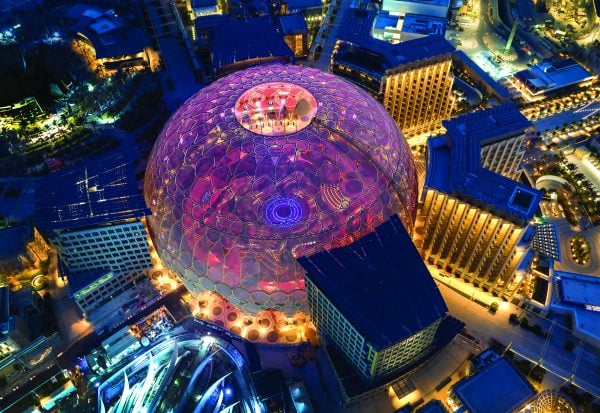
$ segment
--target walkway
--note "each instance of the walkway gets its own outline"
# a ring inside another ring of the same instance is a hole
[[[577,340],[570,335],[562,334],[562,329],[557,325],[552,326],[550,321],[541,318],[531,313],[525,314],[522,309],[509,303],[503,303],[496,314],[492,314],[480,305],[466,298],[443,284],[438,283],[440,289],[448,307],[450,314],[465,322],[469,334],[486,343],[491,337],[506,345],[510,345],[513,351],[523,357],[535,363],[539,363],[545,368],[565,380],[571,380],[575,384],[600,398],[600,355],[598,350],[578,340],[575,348],[571,353],[565,350],[563,341],[566,336],[573,340]],[[511,313],[523,314],[529,319],[530,324],[540,324],[544,331],[552,331],[549,341],[516,325],[509,324],[508,317]]]

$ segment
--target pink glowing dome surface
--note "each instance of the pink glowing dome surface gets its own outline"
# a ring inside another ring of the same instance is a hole
[[[289,314],[306,309],[306,294],[302,269],[296,261],[296,257],[346,245],[366,234],[393,214],[399,214],[407,228],[412,228],[416,207],[417,185],[414,165],[407,143],[393,120],[381,105],[365,92],[347,81],[315,69],[296,66],[269,65],[247,69],[217,80],[194,95],[171,117],[158,138],[148,163],[145,184],[145,198],[153,213],[149,220],[152,237],[163,262],[178,274],[188,289],[195,294],[208,290],[215,291],[246,312],[255,313],[261,309],[272,308]],[[297,132],[288,126],[299,121]]]

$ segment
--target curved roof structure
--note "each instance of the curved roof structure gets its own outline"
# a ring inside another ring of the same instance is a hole
[[[148,164],[145,186],[146,201],[153,212],[150,222],[155,243],[162,260],[180,275],[189,290],[196,293],[212,289],[249,313],[271,307],[291,314],[306,307],[303,273],[295,258],[323,250],[343,246],[367,234],[393,214],[400,214],[404,225],[411,229],[415,212],[417,187],[414,165],[407,143],[395,123],[382,106],[365,92],[338,77],[313,69],[293,66],[271,65],[241,71],[212,83],[188,100],[167,123],[158,139]]]
[[[129,363],[104,381],[98,388],[98,411],[102,413],[153,412],[185,411],[194,412],[227,412],[262,413],[264,409],[257,396],[250,373],[240,353],[230,344],[213,336],[201,336],[194,334],[186,334],[162,341],[137,356]]]

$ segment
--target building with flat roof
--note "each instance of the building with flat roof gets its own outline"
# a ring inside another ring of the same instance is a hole
[[[214,77],[219,77],[236,72],[242,69],[257,65],[273,63],[294,63],[294,53],[286,43],[282,35],[277,29],[270,16],[261,17],[239,20],[230,20],[221,22],[218,28],[214,33],[214,39],[212,49],[212,69]]]
[[[525,138],[527,131],[533,128],[533,124],[512,103],[508,103],[487,109],[468,113],[443,122],[448,134],[466,143],[472,151],[480,152],[466,157],[467,161],[472,163],[466,167],[472,169],[482,168],[496,173],[511,179],[516,179],[520,173],[519,169],[524,153]]]
[[[92,48],[97,64],[102,66],[109,71],[115,70],[121,67],[143,67],[149,65],[149,58],[147,50],[150,46],[150,40],[143,30],[133,25],[118,15],[114,9],[108,9],[81,3],[77,3],[65,9],[64,16],[68,29],[78,38],[82,40]]]
[[[403,16],[407,14],[417,14],[427,16],[433,16],[446,19],[448,15],[448,11],[450,6],[450,0],[383,0],[382,9],[388,11],[392,14],[396,14],[400,16]]]
[[[344,247],[333,249],[297,259],[306,271],[306,282],[310,314],[322,340],[333,345],[351,364],[366,382],[389,381],[409,373],[446,345],[464,325],[447,315],[447,308],[441,295],[398,216],[393,215],[389,220],[379,226],[371,233]]]
[[[192,19],[203,16],[219,14],[223,11],[219,9],[218,0],[185,0],[186,8]]]
[[[145,276],[144,272],[152,266],[145,222],[145,216],[149,215],[142,193],[136,181],[133,154],[120,152],[89,161],[84,165],[79,165],[56,172],[39,181],[36,190],[36,226],[46,237],[57,251],[64,274],[69,274],[70,280],[79,275],[100,271],[111,273],[116,277],[122,277],[138,279]],[[81,289],[87,281],[82,278],[80,282],[74,283],[75,293]],[[117,291],[113,289],[107,289],[106,296],[114,295]],[[113,284],[106,283],[103,288]]]
[[[302,57],[307,56],[309,44],[309,30],[305,20],[301,15],[296,14],[292,15],[278,16],[279,24],[284,40],[296,57]]]
[[[525,98],[532,100],[541,96],[554,93],[569,87],[582,86],[591,83],[597,79],[597,75],[591,73],[585,68],[572,58],[552,57],[526,69],[518,72],[512,77],[520,88]]]
[[[444,17],[430,16],[410,13],[405,15],[401,27],[401,31],[405,33],[410,33],[423,36],[430,35],[444,35],[445,33],[448,18]]]
[[[440,35],[425,36],[397,44],[393,44],[373,38],[370,34],[375,14],[374,10],[352,9],[346,11],[343,21],[340,35],[333,52],[331,60],[330,71],[359,85],[381,100],[384,106],[407,136],[435,130],[439,128],[443,119],[449,118],[453,107],[452,91],[453,77],[451,73],[453,46]]]
[[[417,232],[416,242],[427,262],[461,277],[495,294],[511,297],[516,291],[523,279],[524,274],[519,270],[530,256],[528,250],[534,231],[528,224],[536,212],[543,193],[500,174],[514,175],[511,170],[519,165],[514,159],[522,157],[520,146],[521,133],[530,124],[513,105],[502,105],[493,108],[460,116],[444,123],[448,133],[428,140],[428,166],[418,219],[421,227]]]
[[[499,357],[491,364],[478,371],[473,375],[458,382],[451,389],[450,397],[457,410],[473,413],[502,413],[518,411],[534,398],[536,390],[506,357]]]
[[[281,5],[282,3],[281,14],[284,15],[298,15],[302,17],[309,28],[314,29],[318,28],[321,24],[325,15],[324,12],[324,7],[325,3],[321,0],[282,0]]]

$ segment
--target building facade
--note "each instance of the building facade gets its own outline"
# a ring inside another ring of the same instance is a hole
[[[528,253],[530,243],[535,231],[529,225],[541,198],[541,192],[514,181],[522,155],[521,147],[524,131],[531,125],[513,105],[503,105],[493,108],[460,116],[444,123],[448,134],[429,139],[429,163],[425,185],[421,198],[421,207],[417,217],[419,227],[415,239],[425,260],[495,294],[510,297],[515,293],[524,277],[524,272],[519,269]]]
[[[454,78],[451,72],[452,64],[452,56],[449,52],[441,55],[397,66],[393,69],[387,71],[383,83],[383,105],[392,116],[406,136],[411,136],[427,132],[433,132],[441,127],[441,121],[450,117],[453,109],[452,87]]]
[[[425,228],[424,239],[421,250],[426,261],[494,293],[512,296],[522,280],[522,274],[517,276],[515,272],[528,250],[524,237],[527,227],[499,217],[479,207],[434,189],[429,188],[424,191],[422,207],[419,215],[422,219]]]
[[[377,349],[369,339],[354,327],[351,322],[344,315],[312,281],[307,277],[306,285],[309,305],[312,319],[321,334],[325,334],[330,338],[335,338],[337,344],[344,353],[365,378],[369,378],[386,375],[407,365],[424,354],[432,344],[441,320],[437,320],[422,330],[410,337],[384,349]]]
[[[126,291],[145,277],[144,273],[139,271],[128,271],[120,275],[109,271],[100,274],[92,273],[90,277],[77,276],[69,278],[73,297],[76,303],[84,314],[90,314],[96,309],[102,306],[115,297]]]
[[[69,271],[78,273],[103,269],[121,273],[132,271],[143,272],[151,267],[150,251],[147,239],[147,233],[143,221],[135,219],[107,225],[75,230],[55,230],[49,241],[54,245],[63,264]]]
[[[334,346],[360,374],[363,380],[372,381],[396,374],[395,378],[415,369],[445,344],[441,336],[449,340],[462,328],[462,323],[446,316],[447,308],[438,290],[405,229],[397,216],[392,216],[389,220],[367,235],[350,245],[299,259],[300,264],[306,269],[306,285],[311,318],[322,339]]]
[[[124,152],[89,161],[83,166],[77,166],[61,170],[40,181],[36,189],[36,226],[56,250],[59,258],[61,276],[68,278],[72,296],[85,314],[124,292],[127,288],[145,276],[145,271],[152,267],[148,237],[144,219],[149,213],[137,182],[132,158],[135,154]]]
[[[441,121],[450,117],[454,104],[452,92],[454,77],[451,71],[454,48],[441,34],[421,37],[395,44],[370,37],[375,15],[374,10],[348,9],[344,17],[340,37],[333,50],[330,66],[330,71],[359,85],[378,98],[407,137],[426,132],[432,132],[441,128]]]

